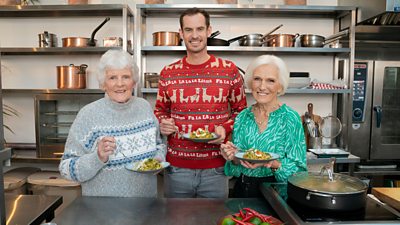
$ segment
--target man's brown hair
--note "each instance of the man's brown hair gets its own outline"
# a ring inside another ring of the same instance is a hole
[[[205,17],[206,23],[206,25],[207,29],[210,25],[210,15],[205,10],[197,8],[190,8],[186,10],[180,15],[180,26],[182,30],[183,28],[183,17],[186,16],[192,16],[197,14],[201,14]]]

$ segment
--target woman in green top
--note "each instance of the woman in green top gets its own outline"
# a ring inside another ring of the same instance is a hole
[[[227,161],[225,165],[225,175],[238,177],[233,190],[233,197],[257,197],[262,196],[258,186],[264,182],[286,182],[289,176],[299,171],[306,171],[306,144],[301,120],[298,113],[278,100],[278,97],[284,94],[288,86],[289,74],[285,64],[280,58],[270,55],[264,55],[256,58],[248,67],[245,76],[247,87],[251,89],[254,98],[256,103],[241,112],[234,121],[233,142],[229,142],[221,145],[221,153]],[[267,152],[275,153],[279,155],[279,159],[263,163],[257,163],[255,164],[235,158],[235,154],[239,151],[244,151],[252,148]]]

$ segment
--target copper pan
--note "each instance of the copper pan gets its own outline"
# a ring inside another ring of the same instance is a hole
[[[95,47],[97,41],[94,39],[95,35],[100,28],[111,19],[108,16],[99,26],[95,28],[91,35],[91,38],[79,37],[70,37],[62,38],[62,43],[63,47]]]
[[[300,34],[291,35],[293,34],[274,34],[272,35],[268,35],[267,38],[266,42],[266,46],[271,47],[294,47],[294,46],[296,39],[299,35]]]
[[[163,31],[159,31],[161,32],[156,32],[152,34],[153,36],[153,46],[180,46],[181,44],[180,36],[178,32],[173,32]]]

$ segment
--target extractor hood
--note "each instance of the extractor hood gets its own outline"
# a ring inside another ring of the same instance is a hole
[[[357,22],[356,20],[357,25],[400,25],[400,0],[338,0],[338,6],[353,6],[357,7]]]
[[[400,51],[400,0],[338,0],[338,6],[352,6],[357,8],[355,26],[355,57],[361,59],[400,60],[399,49]],[[341,29],[345,29],[349,27],[351,23],[351,16],[347,15],[341,22]],[[350,43],[342,43],[345,46]]]

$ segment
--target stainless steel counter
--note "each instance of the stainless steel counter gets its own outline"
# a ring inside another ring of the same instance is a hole
[[[244,207],[249,207],[255,209],[261,213],[275,216],[270,206],[265,199],[182,199],[171,199],[161,198],[157,199],[151,198],[125,198],[103,197],[79,197],[65,209],[52,221],[60,225],[86,225],[90,224],[147,225],[188,225],[192,224],[199,225],[217,225],[218,220],[225,215],[233,213]]]
[[[7,225],[38,225],[45,221],[50,222],[54,217],[54,212],[62,203],[62,196],[29,195],[15,195],[5,194],[5,199],[6,217]]]

